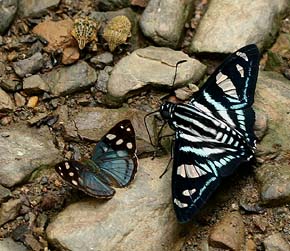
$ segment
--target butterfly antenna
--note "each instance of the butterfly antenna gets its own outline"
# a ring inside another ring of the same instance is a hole
[[[144,122],[147,133],[149,138],[150,144],[154,147],[156,147],[153,143],[149,130],[147,124],[146,119],[150,116],[156,114],[154,113],[159,113],[159,110],[155,111],[149,113],[144,116]]]
[[[175,72],[173,80],[172,87],[174,86],[176,79],[177,75],[177,71],[178,65],[182,63],[187,62],[187,60],[180,60],[182,61],[178,61],[175,66]]]

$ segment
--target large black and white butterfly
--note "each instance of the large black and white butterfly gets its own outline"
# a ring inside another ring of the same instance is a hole
[[[188,104],[175,104],[168,102],[164,103],[160,108],[161,115],[175,132],[175,140],[173,152],[172,197],[177,219],[181,222],[188,222],[205,203],[218,186],[222,177],[231,175],[242,162],[247,162],[253,157],[256,144],[256,138],[253,131],[253,127],[255,120],[255,113],[251,107],[253,103],[259,65],[259,52],[256,45],[251,44],[240,49],[231,55],[218,67],[201,88],[192,98]]]
[[[123,120],[110,129],[108,133],[104,135],[96,145],[93,151],[92,158],[81,162],[75,161],[65,161],[58,164],[55,167],[56,172],[66,181],[74,187],[86,193],[91,196],[98,198],[110,198],[114,195],[115,191],[111,186],[120,187],[126,187],[133,179],[137,170],[138,162],[136,154],[136,142],[134,129],[130,121],[131,120]]]

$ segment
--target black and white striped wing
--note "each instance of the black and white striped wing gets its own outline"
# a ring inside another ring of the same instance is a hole
[[[253,155],[252,151],[240,142],[234,145],[230,145],[214,139],[204,138],[201,136],[194,136],[177,131],[174,147],[174,155],[172,179],[172,195],[173,203],[177,218],[181,222],[187,222],[192,219],[193,215],[197,213],[216,189],[220,182],[221,178],[232,174],[238,165],[249,160]]]
[[[253,44],[244,47],[229,56],[215,71],[208,79],[199,91],[191,100],[189,104],[202,111],[207,114],[211,114],[217,118],[227,123],[231,127],[239,131],[244,135],[250,146],[254,146],[255,142],[255,138],[253,132],[253,126],[255,119],[254,113],[251,107],[254,101],[254,96],[259,66],[259,52],[257,47]]]

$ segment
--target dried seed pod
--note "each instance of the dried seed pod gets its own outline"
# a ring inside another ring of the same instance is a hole
[[[82,50],[86,45],[86,44],[92,41],[97,41],[97,32],[99,28],[99,23],[86,17],[85,18],[81,18],[75,19],[73,29],[71,33],[73,37],[77,40],[79,47]]]
[[[108,43],[110,51],[114,51],[117,46],[126,42],[127,38],[130,36],[131,32],[131,23],[127,17],[125,16],[116,16],[110,20],[104,29],[103,37]]]

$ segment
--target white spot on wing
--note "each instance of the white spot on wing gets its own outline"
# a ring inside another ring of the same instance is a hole
[[[133,144],[130,142],[129,141],[126,145],[128,149],[132,149],[133,148]]]
[[[112,140],[116,138],[116,135],[112,134],[107,134],[106,137],[107,139]]]
[[[78,184],[79,183],[75,180],[72,180],[72,184],[77,186]]]
[[[197,178],[203,175],[204,175],[208,174],[203,170],[201,169],[197,166],[193,165],[183,164],[177,168],[177,174],[183,177],[184,179],[185,177],[192,178]]]
[[[174,201],[174,202],[179,208],[183,208],[188,207],[188,204],[187,203],[183,203],[179,201],[179,200],[175,198]]]
[[[185,190],[181,193],[185,196],[190,196],[196,192],[196,189],[191,189],[193,190]]]
[[[121,145],[124,141],[122,139],[118,139],[120,140],[117,140],[116,145]]]
[[[65,162],[65,166],[67,170],[70,169],[70,166],[68,162]]]
[[[238,64],[237,63],[236,67],[239,72],[241,76],[241,78],[244,78],[244,68]]]
[[[130,132],[131,130],[131,128],[129,126],[126,130],[126,131]]]
[[[73,172],[69,172],[69,176],[72,176],[70,177],[74,176],[74,173]]]
[[[248,61],[248,58],[246,54],[242,52],[239,51],[235,54],[238,56],[242,58],[246,61]]]

